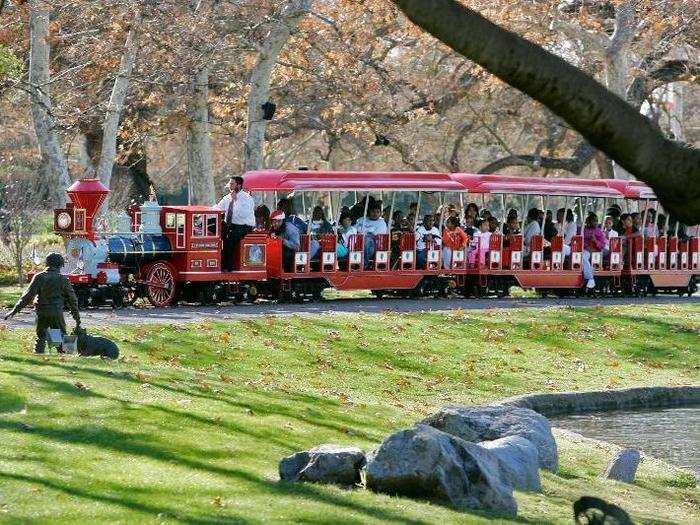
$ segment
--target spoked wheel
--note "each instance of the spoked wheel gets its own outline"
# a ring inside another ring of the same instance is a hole
[[[162,262],[154,264],[147,272],[146,283],[146,291],[149,302],[154,306],[159,307],[164,307],[169,305],[173,302],[176,292],[175,273],[171,266]]]

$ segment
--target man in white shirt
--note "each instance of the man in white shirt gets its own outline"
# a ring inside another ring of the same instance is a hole
[[[376,250],[375,245],[375,236],[389,233],[385,220],[381,216],[382,211],[381,206],[377,204],[373,204],[368,210],[368,217],[358,219],[355,226],[359,234],[364,234],[364,245],[365,269],[369,268],[370,259],[374,256]]]
[[[251,195],[243,190],[243,178],[239,176],[230,178],[228,185],[230,193],[224,196],[216,206],[224,212],[224,219],[222,235],[223,243],[221,267],[223,271],[233,271],[233,255],[235,248],[242,238],[254,228],[256,224],[254,212],[254,200]]]

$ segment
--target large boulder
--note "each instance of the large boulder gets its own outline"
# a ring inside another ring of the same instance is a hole
[[[629,483],[633,483],[635,479],[637,469],[641,459],[639,450],[629,448],[621,450],[614,456],[603,475],[606,478]]]
[[[558,461],[557,445],[552,434],[550,422],[542,415],[529,409],[510,406],[494,405],[487,406],[448,406],[425,419],[422,423],[429,425],[470,442],[490,441],[509,436],[521,436],[532,442],[537,448],[540,467],[556,472]]]
[[[517,505],[513,495],[513,488],[504,477],[498,458],[485,448],[440,431],[432,427],[420,424],[415,427],[390,435],[378,449],[367,455],[366,484],[369,489],[383,493],[425,498],[435,498],[448,501],[456,507],[484,510],[513,517],[517,515]]]
[[[485,441],[478,444],[491,451],[499,460],[506,479],[517,489],[525,491],[538,492],[542,490],[539,472],[538,450],[532,442],[520,436],[509,436],[491,441]]]
[[[279,466],[280,479],[286,481],[302,481],[335,484],[343,486],[350,486],[358,483],[362,480],[360,473],[365,464],[365,453],[358,448],[331,444],[325,444],[307,451],[296,453],[281,460]]]

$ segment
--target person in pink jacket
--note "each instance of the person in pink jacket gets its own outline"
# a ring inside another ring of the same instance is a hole
[[[590,289],[595,288],[594,272],[591,263],[591,252],[596,252],[603,251],[606,245],[607,239],[598,221],[597,215],[593,212],[589,212],[586,218],[583,233],[583,253],[582,270],[584,279],[586,282],[586,288]]]

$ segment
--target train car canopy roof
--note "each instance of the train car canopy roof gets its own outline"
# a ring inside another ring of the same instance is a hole
[[[244,175],[244,190],[249,191],[330,191],[346,190],[367,191],[393,190],[398,191],[446,191],[465,192],[465,187],[446,173],[426,172],[352,172],[330,171],[307,171],[259,170],[248,172]]]
[[[623,191],[607,184],[605,180],[597,179],[545,178],[458,173],[450,175],[462,184],[467,191],[471,193],[502,194],[506,193],[540,195],[548,195],[582,197],[592,197],[622,199],[626,196]]]

